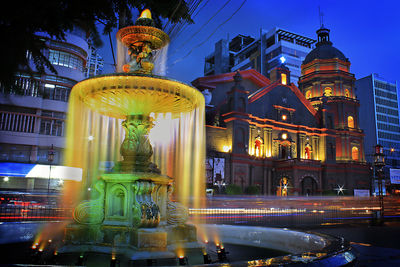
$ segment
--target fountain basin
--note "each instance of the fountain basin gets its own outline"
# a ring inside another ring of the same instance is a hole
[[[287,229],[249,226],[215,225],[198,225],[207,233],[218,233],[218,238],[225,244],[230,244],[246,246],[269,249],[277,251],[283,251],[288,253],[288,255],[279,257],[254,259],[243,261],[230,262],[230,266],[279,266],[284,265],[288,266],[292,265],[321,266],[342,266],[356,262],[356,256],[349,243],[342,238],[316,233],[296,231]],[[224,262],[206,266],[226,266]]]
[[[141,114],[148,115],[151,113],[166,113],[179,114],[182,112],[188,112],[204,104],[204,97],[198,90],[184,83],[160,76],[135,73],[116,73],[114,74],[102,75],[87,79],[75,85],[73,91],[78,94],[80,99],[91,109],[103,115],[121,119],[125,119],[129,115],[136,115]]]

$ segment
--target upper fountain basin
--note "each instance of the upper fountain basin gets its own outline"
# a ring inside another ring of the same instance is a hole
[[[150,48],[154,50],[159,49],[165,46],[170,41],[169,37],[166,33],[159,29],[154,27],[148,26],[138,26],[130,26],[120,29],[117,33],[117,39],[121,41],[128,48],[140,42],[146,42],[151,44]]]
[[[150,113],[167,113],[178,114],[191,111],[196,108],[204,105],[204,98],[200,91],[195,88],[184,83],[160,76],[129,73],[116,73],[112,74],[98,76],[81,81],[73,87],[73,93],[79,94],[79,98],[92,110],[106,116],[122,119],[129,115],[150,115]]]

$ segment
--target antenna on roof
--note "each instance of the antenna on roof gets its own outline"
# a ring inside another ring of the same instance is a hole
[[[323,17],[324,15],[321,11],[320,6],[318,6],[319,12],[320,27],[323,28],[324,26],[323,21]]]

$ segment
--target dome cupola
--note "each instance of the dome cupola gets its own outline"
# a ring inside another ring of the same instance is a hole
[[[348,61],[348,60],[342,52],[336,48],[332,46],[332,43],[329,36],[330,30],[322,26],[321,28],[316,31],[316,32],[318,36],[318,41],[316,44],[316,48],[314,49],[308,54],[303,62],[303,64],[307,64],[311,62],[315,59],[330,59],[337,58],[343,61]]]

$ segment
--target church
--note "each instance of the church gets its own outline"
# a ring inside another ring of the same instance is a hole
[[[363,131],[359,126],[359,104],[354,91],[355,76],[350,71],[350,62],[341,51],[332,46],[328,29],[322,27],[317,31],[318,41],[315,48],[306,57],[301,66],[301,75],[297,88],[291,80],[289,69],[283,63],[270,72],[269,79],[253,69],[196,78],[191,84],[204,93],[206,104],[207,174],[207,183],[221,186],[231,184],[239,185],[243,190],[252,186],[258,186],[261,194],[282,196],[299,195],[345,194],[352,195],[357,192],[367,192],[371,186],[372,170],[365,160]]]

